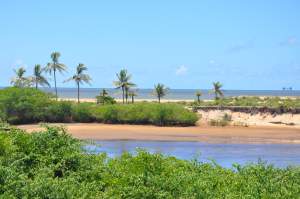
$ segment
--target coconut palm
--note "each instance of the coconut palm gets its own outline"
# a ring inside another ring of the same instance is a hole
[[[118,80],[116,81],[114,81],[114,85],[115,85],[117,89],[122,89],[122,97],[123,105],[125,102],[125,96],[127,102],[128,95],[128,91],[130,87],[137,86],[134,83],[130,82],[131,76],[132,75],[128,74],[126,69],[122,69],[119,73],[116,74]]]
[[[56,100],[58,96],[57,94],[56,77],[56,73],[57,71],[61,73],[67,70],[67,68],[64,64],[60,63],[59,62],[60,53],[58,52],[53,52],[51,55],[52,62],[47,64],[46,68],[45,69],[48,73],[52,74],[53,71],[54,82],[55,84],[55,88]]]
[[[102,93],[101,91],[100,94],[102,97],[106,97],[108,95],[108,91],[107,93],[106,89],[102,89]]]
[[[44,86],[45,85],[50,86],[49,82],[47,81],[46,77],[45,77],[41,74],[45,71],[44,70],[41,66],[41,65],[38,64],[34,66],[34,73],[32,79],[32,81],[35,85],[36,89],[38,89],[38,85]]]
[[[154,94],[158,99],[159,104],[161,99],[161,98],[165,96],[167,93],[169,89],[162,84],[158,83],[157,85],[154,85]]]
[[[196,94],[198,103],[200,103],[200,98],[202,95],[201,91],[197,91]]]
[[[26,72],[25,68],[24,67],[20,67],[20,68],[14,70],[16,76],[12,78],[11,83],[13,86],[18,87],[30,87],[32,84],[31,78],[30,77],[26,77],[24,76]]]
[[[78,104],[80,101],[80,84],[86,83],[90,84],[91,78],[88,74],[84,74],[84,70],[85,72],[87,69],[87,68],[84,64],[80,63],[79,63],[76,69],[76,73],[71,77],[68,79],[64,81],[66,82],[71,81],[75,81],[75,82],[77,86],[77,96]]]
[[[223,85],[218,81],[219,82],[213,82],[213,89],[212,91],[215,95],[215,100],[217,100],[224,96],[223,91],[221,89]]]
[[[136,92],[132,91],[130,91],[129,90],[128,95],[131,99],[131,102],[134,103],[134,97],[138,96],[137,95]]]

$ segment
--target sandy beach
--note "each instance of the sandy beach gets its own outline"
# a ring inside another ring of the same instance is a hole
[[[300,144],[300,128],[296,127],[273,127],[269,126],[245,127],[216,127],[206,126],[184,127],[160,127],[144,125],[121,125],[99,124],[93,123],[89,124],[79,123],[74,123],[70,124],[56,124],[59,125],[64,125],[72,136],[81,139],[106,140],[131,140],[180,141],[196,141],[212,143],[273,143]],[[19,125],[18,127],[27,131],[30,132],[41,130],[41,127],[37,124],[32,125]]]

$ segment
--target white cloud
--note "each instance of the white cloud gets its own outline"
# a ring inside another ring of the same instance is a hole
[[[186,66],[182,65],[178,67],[175,72],[177,76],[178,74],[178,76],[181,75],[185,75],[188,69]]]
[[[290,37],[285,40],[281,42],[280,41],[280,46],[292,46],[298,44],[298,41],[296,37]]]

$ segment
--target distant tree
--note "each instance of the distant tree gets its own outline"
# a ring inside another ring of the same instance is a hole
[[[47,81],[46,77],[44,77],[42,73],[44,72],[44,70],[41,66],[41,65],[38,64],[34,66],[34,71],[33,75],[32,80],[35,85],[36,89],[38,89],[38,85],[44,86],[45,85],[50,86],[49,82]]]
[[[15,70],[14,71],[16,76],[12,78],[11,83],[13,86],[18,87],[30,87],[32,85],[32,81],[30,77],[26,77],[24,76],[26,72],[25,68],[21,67]]]
[[[222,89],[221,91],[221,89],[223,85],[219,82],[213,82],[213,89],[212,91],[215,95],[215,100],[221,99],[219,98],[224,96]]]
[[[154,93],[157,98],[158,98],[158,102],[160,103],[161,98],[165,96],[167,93],[169,89],[162,84],[158,83],[158,84],[154,86]]]
[[[97,102],[97,104],[115,104],[116,102],[114,98],[108,95],[108,91],[107,93],[106,89],[104,89],[100,92],[99,96],[96,96]]]
[[[45,69],[48,73],[52,74],[52,72],[53,72],[55,87],[55,91],[56,99],[58,98],[56,82],[56,71],[60,72],[61,73],[67,70],[67,68],[64,64],[60,63],[59,62],[60,53],[58,52],[53,52],[51,55],[52,62],[47,64],[46,68]]]
[[[88,68],[83,65],[85,64],[79,63],[76,69],[76,73],[71,77],[64,82],[72,81],[76,81],[75,82],[77,86],[77,96],[78,104],[80,101],[80,84],[86,83],[90,84],[91,78],[88,74],[84,74],[84,71],[88,70],[86,69]]]
[[[128,94],[131,99],[131,102],[134,103],[134,99],[137,95],[136,92],[132,91],[128,91],[130,92]]]
[[[131,76],[132,75],[128,74],[126,69],[122,69],[119,73],[116,74],[117,78],[117,81],[114,81],[114,85],[115,85],[117,89],[122,89],[122,97],[123,105],[125,102],[125,96],[126,98],[126,102],[128,97],[128,92],[129,88],[135,86],[135,84],[131,82],[130,83]]]
[[[200,98],[202,95],[201,91],[197,91],[196,94],[198,103],[200,103]]]

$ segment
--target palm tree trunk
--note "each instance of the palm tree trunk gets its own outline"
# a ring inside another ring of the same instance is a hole
[[[35,83],[36,83],[36,89],[38,89],[38,84],[37,79]]]
[[[124,103],[124,96],[125,98],[124,93],[124,87],[122,87],[122,100],[124,105],[125,101]]]
[[[198,100],[198,104],[200,101],[200,96],[197,96]]]
[[[58,100],[57,88],[56,83],[56,71],[54,68],[54,78],[55,86],[55,90],[56,100]]]
[[[134,96],[132,96],[132,105],[134,102]]]
[[[158,96],[158,100],[160,104],[160,96]]]
[[[79,97],[80,94],[80,87],[79,89],[80,86],[78,81],[77,84],[77,95],[78,103],[80,103],[80,98],[79,100],[80,96]]]

